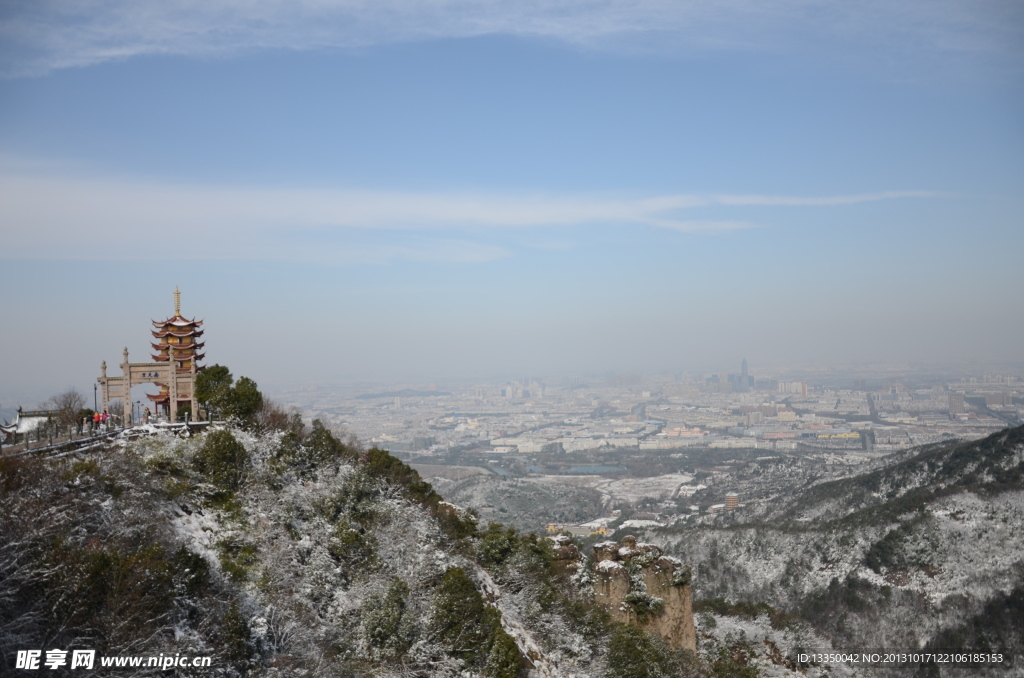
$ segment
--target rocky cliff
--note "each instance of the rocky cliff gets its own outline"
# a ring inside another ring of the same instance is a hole
[[[690,581],[690,569],[677,559],[663,554],[660,548],[652,544],[637,543],[634,537],[626,536],[620,544],[613,541],[601,542],[594,547],[595,569],[594,583],[595,601],[607,609],[615,621],[631,624],[658,635],[673,647],[696,651],[696,645]]]

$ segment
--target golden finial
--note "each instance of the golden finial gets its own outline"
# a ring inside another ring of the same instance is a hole
[[[180,316],[180,292],[177,286],[176,286],[174,294],[175,304],[175,316]]]

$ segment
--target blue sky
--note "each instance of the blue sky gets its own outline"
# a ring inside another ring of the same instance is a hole
[[[698,370],[798,363],[1021,361],[1024,197],[1024,12],[1016,2],[598,2],[188,2],[13,2],[0,11],[0,280],[9,312],[0,331],[4,399],[30,399],[71,385],[87,391],[101,359],[117,362],[124,344],[140,360],[147,350],[147,321],[171,311],[171,291],[181,286],[185,311],[206,319],[209,358],[266,383],[379,377],[407,380],[617,370]]]

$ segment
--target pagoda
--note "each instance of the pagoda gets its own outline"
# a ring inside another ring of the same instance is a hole
[[[154,352],[151,356],[155,362],[169,363],[176,374],[193,374],[204,369],[198,365],[206,355],[199,352],[205,345],[200,339],[204,332],[201,328],[203,321],[182,317],[180,310],[180,293],[177,286],[174,293],[174,316],[162,321],[152,321],[153,326],[152,335],[160,343],[150,343]],[[160,393],[155,395],[146,394],[157,408],[170,411],[170,389],[168,384],[156,382],[160,389]],[[190,402],[193,394],[182,394],[177,397],[178,403]]]

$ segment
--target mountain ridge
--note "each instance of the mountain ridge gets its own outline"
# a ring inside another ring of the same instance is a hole
[[[663,543],[666,552],[698,564],[694,579],[696,605],[718,599],[730,604],[764,604],[808,621],[838,648],[905,648],[914,650],[946,644],[957,649],[999,649],[1010,658],[1024,650],[1011,612],[1018,610],[1024,572],[1024,427],[998,432],[976,442],[934,445],[889,459],[881,467],[799,489],[779,482],[775,495],[754,502],[734,512],[704,516],[690,524],[643,530],[643,538]],[[1005,621],[994,626],[983,621],[995,617]],[[748,468],[745,473],[757,475],[757,469]]]

